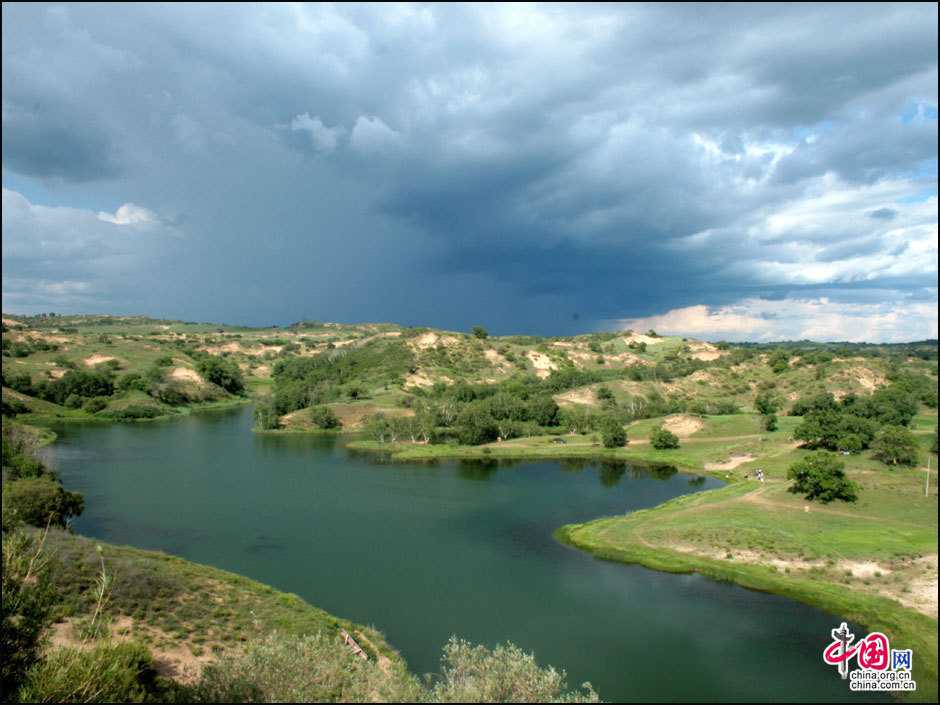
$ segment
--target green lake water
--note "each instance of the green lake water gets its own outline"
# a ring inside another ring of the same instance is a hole
[[[442,644],[453,634],[488,645],[509,640],[534,653],[541,663],[566,669],[571,686],[589,680],[605,700],[718,701],[829,701],[857,699],[820,656],[837,618],[796,602],[691,575],[672,575],[600,560],[557,543],[551,534],[559,525],[653,506],[675,496],[717,486],[717,481],[678,473],[649,473],[633,467],[534,461],[500,466],[477,463],[397,464],[350,452],[336,438],[253,435],[251,408],[194,415],[171,423],[58,428],[59,440],[47,452],[66,486],[84,492],[87,510],[75,523],[76,532],[116,543],[163,551],[242,574],[300,596],[331,613],[381,629],[417,673],[437,671]]]

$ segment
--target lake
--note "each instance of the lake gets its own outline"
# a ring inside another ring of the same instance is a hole
[[[800,603],[691,575],[672,575],[600,560],[555,542],[551,532],[561,525],[653,506],[676,496],[718,486],[717,480],[621,465],[528,461],[506,466],[476,462],[392,463],[346,450],[341,439],[319,436],[269,436],[252,434],[252,409],[202,413],[167,423],[56,428],[60,438],[46,453],[67,487],[85,493],[86,511],[74,524],[76,532],[115,543],[160,550],[242,574],[300,596],[330,613],[381,629],[418,674],[438,669],[441,647],[452,634],[489,645],[508,640],[535,654],[541,663],[567,669],[570,686],[589,680],[604,700],[721,701],[828,701],[857,699],[820,656],[838,619]]]

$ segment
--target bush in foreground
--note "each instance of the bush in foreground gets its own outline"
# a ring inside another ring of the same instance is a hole
[[[401,666],[393,664],[381,666],[373,660],[361,660],[333,636],[319,634],[297,638],[274,635],[251,645],[243,652],[226,655],[217,663],[206,668],[201,679],[188,695],[196,702],[315,702],[330,701],[363,702],[597,702],[597,694],[585,683],[582,691],[567,691],[564,671],[540,667],[533,656],[510,644],[497,646],[494,650],[452,638],[444,648],[440,677],[423,685]]]
[[[2,598],[0,602],[0,698],[6,702],[17,690],[28,670],[39,660],[43,645],[41,637],[45,628],[50,621],[55,595],[47,570],[47,559],[41,541],[19,529],[5,526],[2,541]]]
[[[55,649],[29,671],[18,695],[21,702],[49,703],[153,702],[158,693],[157,676],[151,655],[145,646],[132,642],[115,643],[103,642],[90,649],[64,648]]]
[[[806,499],[817,500],[826,503],[836,500],[854,502],[857,498],[857,486],[845,476],[844,463],[831,453],[819,451],[809,454],[788,468],[787,478],[793,481],[790,492],[803,494]]]

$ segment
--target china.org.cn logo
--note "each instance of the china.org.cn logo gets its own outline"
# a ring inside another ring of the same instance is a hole
[[[823,659],[826,664],[837,667],[842,680],[849,680],[849,688],[853,691],[916,691],[916,683],[912,677],[913,653],[911,649],[891,649],[887,635],[880,632],[872,632],[857,642],[844,621],[839,627],[831,630],[832,641],[823,652]],[[853,660],[856,667],[851,669]]]

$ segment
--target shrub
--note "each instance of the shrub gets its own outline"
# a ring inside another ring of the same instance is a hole
[[[401,667],[392,667],[387,674],[372,660],[366,661],[357,657],[334,636],[319,634],[295,638],[273,635],[262,641],[250,644],[243,652],[231,652],[204,669],[202,678],[194,687],[191,694],[195,702],[343,702],[390,701],[415,702],[422,701],[420,684]]]
[[[601,437],[604,447],[609,448],[614,448],[623,447],[627,442],[627,434],[621,422],[616,417],[608,416],[601,421],[600,425]]]
[[[499,436],[499,430],[496,421],[482,402],[473,402],[465,406],[457,416],[455,425],[459,442],[465,445],[478,445],[494,441]]]
[[[888,465],[900,465],[913,466],[917,464],[919,457],[919,446],[916,436],[908,429],[898,426],[887,426],[880,432],[871,445],[874,457]]]
[[[161,409],[157,407],[143,404],[132,404],[120,409],[110,409],[105,411],[103,415],[116,421],[129,421],[149,419],[155,418],[163,413]]]
[[[25,702],[60,702],[83,703],[114,702],[152,702],[158,694],[157,675],[151,655],[145,646],[133,642],[101,643],[92,649],[60,648],[53,651],[41,662],[31,668],[19,693],[20,699]]]
[[[857,486],[845,476],[844,463],[831,453],[822,451],[809,454],[789,467],[787,478],[794,481],[790,488],[790,492],[803,494],[806,499],[827,503],[837,499],[852,502],[857,499]]]
[[[26,477],[7,482],[3,486],[2,509],[5,520],[9,516],[32,526],[44,527],[48,524],[64,527],[72,517],[80,515],[84,507],[82,494],[65,490],[58,481],[46,474],[37,477]]]
[[[233,394],[241,394],[244,390],[244,382],[238,365],[232,360],[215,356],[205,355],[198,360],[197,367],[200,374],[208,381]]]
[[[653,429],[650,438],[650,442],[653,447],[660,450],[667,449],[676,449],[680,447],[679,438],[674,434],[661,426]]]
[[[762,425],[765,431],[770,432],[777,430],[778,426],[778,420],[776,415],[772,413],[762,415]]]
[[[54,588],[49,578],[47,557],[36,538],[17,529],[8,529],[5,521],[2,543],[2,596],[0,602],[0,691],[5,701],[15,693],[29,668],[39,660],[43,646],[41,637],[46,626],[52,621],[51,612],[55,598]]]
[[[598,400],[603,402],[606,401],[610,401],[614,400],[614,394],[607,386],[602,386],[598,387],[595,393]]]
[[[551,667],[541,668],[532,654],[528,654],[512,644],[498,645],[493,650],[452,637],[445,647],[441,665],[441,676],[428,693],[430,701],[459,703],[478,702],[598,702],[598,696],[587,682],[582,687],[584,691],[567,691],[566,674]]]
[[[339,419],[331,408],[326,406],[316,406],[311,408],[310,413],[310,419],[315,425],[322,429],[333,429],[338,428],[342,425]]]
[[[477,325],[472,328],[471,332],[474,337],[480,339],[486,339],[488,336],[488,331],[482,326]]]
[[[755,400],[755,408],[760,414],[766,416],[774,414],[780,409],[780,397],[771,391],[767,390],[758,394]]]
[[[143,392],[147,392],[149,385],[147,380],[143,376],[138,373],[127,373],[118,379],[116,387],[121,391],[128,391],[135,390]]]
[[[29,373],[12,373],[3,375],[3,385],[8,387],[22,394],[33,395],[32,381]]]
[[[98,396],[100,397],[93,397],[85,401],[82,407],[84,411],[94,414],[106,408],[108,403],[107,398]]]

